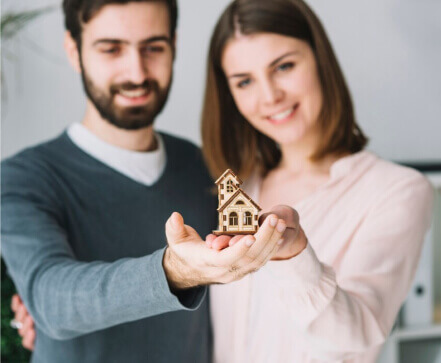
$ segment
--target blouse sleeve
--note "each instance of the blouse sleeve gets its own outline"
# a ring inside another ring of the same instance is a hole
[[[342,259],[335,269],[320,262],[310,243],[303,252],[291,260],[281,261],[271,261],[267,267],[274,282],[271,287],[278,290],[280,307],[291,320],[294,328],[304,333],[309,350],[318,358],[327,359],[346,359],[384,343],[393,325],[400,307],[407,294],[415,273],[425,234],[430,225],[433,201],[433,189],[429,183],[421,174],[412,172],[412,176],[393,185],[377,199],[350,242],[347,246]]]

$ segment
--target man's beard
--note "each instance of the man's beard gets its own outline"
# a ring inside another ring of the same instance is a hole
[[[81,63],[81,74],[83,87],[88,97],[98,111],[102,118],[106,120],[111,124],[121,129],[130,130],[136,130],[147,127],[153,124],[155,118],[162,110],[167,100],[171,84],[171,79],[165,88],[161,88],[156,80],[152,79],[146,79],[142,84],[138,85],[128,82],[112,85],[107,93],[97,88],[86,72]],[[152,99],[147,104],[140,106],[128,106],[124,107],[115,105],[114,100],[115,95],[121,90],[132,90],[135,89],[142,89],[147,91]]]

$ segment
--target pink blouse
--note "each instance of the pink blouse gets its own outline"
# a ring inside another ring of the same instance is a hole
[[[400,307],[406,296],[416,269],[424,236],[430,224],[434,194],[431,185],[419,172],[380,159],[370,152],[364,151],[340,159],[332,165],[329,181],[312,195],[293,206],[299,212],[301,224],[309,241],[307,248],[299,255],[289,260],[269,262],[257,272],[231,284],[210,286],[210,299],[214,336],[215,362],[237,363],[334,362],[374,362],[393,325]],[[248,182],[244,189],[258,202],[260,180],[255,179]]]

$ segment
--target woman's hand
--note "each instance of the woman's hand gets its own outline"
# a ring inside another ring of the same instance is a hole
[[[15,294],[12,298],[11,304],[11,308],[15,315],[14,317],[14,321],[17,326],[19,335],[22,337],[22,343],[23,347],[27,349],[32,351],[34,348],[36,333],[33,320],[29,314],[24,304],[19,295]]]
[[[277,205],[268,213],[262,214],[259,219],[259,225],[271,214],[275,214],[287,223],[287,228],[283,236],[283,241],[275,255],[273,256],[272,260],[283,260],[293,258],[305,249],[307,244],[307,239],[299,222],[299,213],[294,209],[285,205]]]
[[[270,212],[262,214],[259,219],[259,225],[261,225],[270,214],[274,214],[285,221],[287,226],[281,241],[279,241],[280,245],[276,253],[272,256],[271,260],[282,260],[289,259],[297,255],[306,248],[307,240],[303,230],[300,225],[298,212],[291,207],[284,205],[277,205]],[[232,246],[246,236],[238,235],[232,237],[227,235],[217,236],[211,234],[206,237],[206,243],[208,247],[219,250]]]

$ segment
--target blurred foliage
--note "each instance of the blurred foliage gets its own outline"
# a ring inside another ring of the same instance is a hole
[[[21,338],[16,330],[10,327],[10,322],[13,318],[13,314],[10,307],[11,303],[11,298],[16,291],[13,283],[7,274],[5,265],[3,259],[1,259],[1,362],[29,362],[31,353],[21,346]]]
[[[27,11],[17,12],[9,12],[1,15],[1,36],[3,41],[10,39],[18,33],[22,29],[31,21],[40,16],[55,9],[54,5],[42,8]]]

